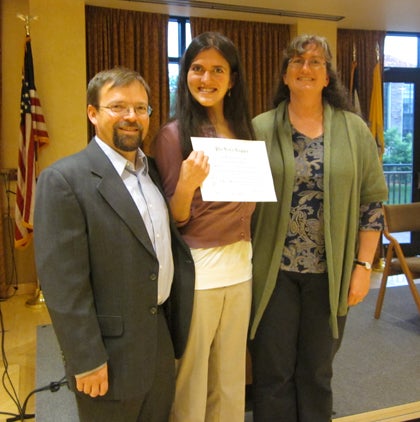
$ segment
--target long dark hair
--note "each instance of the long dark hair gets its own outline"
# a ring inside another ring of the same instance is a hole
[[[177,89],[175,112],[174,118],[178,120],[180,138],[184,159],[192,150],[190,136],[215,136],[215,131],[208,117],[207,110],[194,99],[189,90],[187,82],[187,76],[192,62],[200,52],[212,48],[216,49],[225,59],[229,63],[231,71],[231,77],[234,82],[229,94],[224,97],[224,115],[229,124],[230,128],[238,139],[255,139],[248,104],[247,91],[241,62],[237,48],[230,39],[217,32],[205,32],[194,38],[186,50],[181,60]]]
[[[296,37],[291,42],[288,47],[284,50],[281,68],[279,84],[273,100],[275,108],[284,100],[290,99],[290,92],[289,87],[283,82],[283,77],[287,70],[290,58],[301,55],[305,53],[305,48],[310,44],[320,47],[324,54],[329,82],[328,86],[323,89],[322,94],[323,99],[333,106],[340,109],[350,111],[355,111],[350,101],[349,93],[340,80],[335,70],[332,66],[332,56],[330,48],[326,38],[315,35],[308,35],[304,34]]]

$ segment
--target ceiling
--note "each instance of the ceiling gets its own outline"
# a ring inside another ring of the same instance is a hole
[[[251,20],[294,24],[302,13],[316,16],[322,20],[330,20],[331,16],[343,18],[336,21],[337,28],[381,30],[403,32],[420,33],[420,0],[261,0],[257,2],[253,0],[86,0],[86,4],[109,7],[116,7],[155,12],[159,11],[179,16],[203,16],[230,19]],[[285,16],[290,12],[297,13],[297,17]]]

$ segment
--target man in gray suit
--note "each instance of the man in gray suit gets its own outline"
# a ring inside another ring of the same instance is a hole
[[[56,335],[63,354],[69,387],[75,392],[80,420],[84,422],[167,422],[174,394],[175,357],[182,355],[187,338],[192,308],[194,284],[194,266],[189,249],[180,237],[170,216],[160,188],[158,175],[152,160],[142,152],[141,146],[149,127],[149,118],[151,113],[149,87],[139,74],[127,69],[117,68],[98,73],[88,84],[88,117],[95,127],[96,135],[83,151],[60,160],[43,171],[37,183],[34,227],[36,264],[39,278]]]

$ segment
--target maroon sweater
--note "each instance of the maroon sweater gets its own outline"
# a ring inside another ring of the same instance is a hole
[[[255,203],[245,202],[225,202],[203,201],[200,189],[196,189],[191,206],[191,214],[189,219],[179,227],[181,234],[188,245],[192,248],[207,248],[231,244],[241,240],[251,241],[250,230],[251,217],[255,207]],[[165,193],[169,200],[174,194],[183,160],[179,137],[178,124],[174,121],[163,126],[156,137],[154,147],[154,156],[162,181]]]

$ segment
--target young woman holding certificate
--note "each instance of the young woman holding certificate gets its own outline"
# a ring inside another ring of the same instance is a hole
[[[178,362],[175,400],[172,413],[172,421],[221,421],[243,422],[245,409],[245,380],[246,344],[251,302],[252,253],[250,233],[250,222],[255,206],[253,202],[204,202],[201,195],[200,186],[209,173],[208,157],[201,151],[193,151],[190,137],[226,138],[248,140],[255,139],[250,118],[244,79],[238,51],[232,42],[221,34],[208,32],[201,34],[192,40],[181,61],[174,119],[164,126],[155,139],[154,154],[171,210],[184,239],[191,248],[196,270],[194,305],[189,337],[185,353]]]

